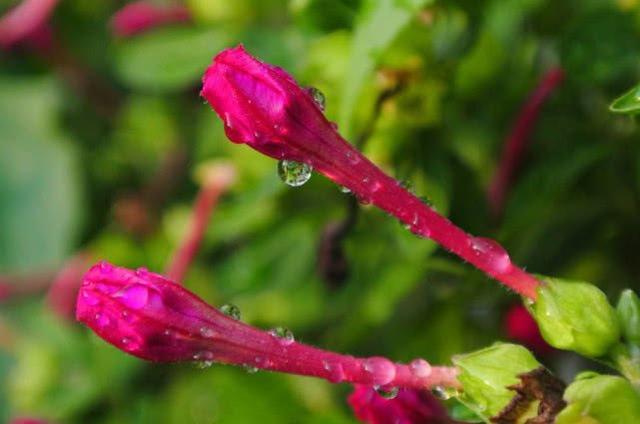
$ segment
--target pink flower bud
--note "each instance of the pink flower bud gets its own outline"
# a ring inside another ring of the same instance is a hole
[[[429,424],[448,423],[452,422],[446,413],[445,409],[436,398],[427,391],[412,389],[400,389],[395,397],[391,399],[387,399],[377,393],[373,388],[363,385],[356,385],[354,391],[348,398],[348,402],[357,418],[364,423],[373,424]]]
[[[153,28],[169,24],[187,22],[191,20],[189,10],[184,6],[177,3],[164,5],[160,5],[148,0],[141,0],[128,4],[113,15],[111,22],[112,31],[115,36],[124,37],[129,37],[149,30]]]
[[[220,52],[204,75],[201,94],[223,120],[226,134],[232,142],[245,143],[262,153],[274,158],[305,163],[352,192],[364,203],[372,203],[397,218],[415,234],[433,239],[447,249],[524,296],[535,299],[537,295],[536,289],[540,283],[537,279],[512,263],[508,253],[495,241],[467,234],[388,176],[340,136],[335,126],[325,118],[321,106],[315,103],[309,90],[300,87],[292,77],[280,68],[258,61],[240,46]]]
[[[43,31],[43,26],[46,22],[57,4],[59,0],[23,0],[20,4],[7,12],[4,16],[0,17],[0,48],[9,48],[35,33]]]
[[[323,350],[296,342],[290,332],[259,330],[222,313],[179,285],[157,274],[151,273],[144,269],[133,271],[103,262],[92,267],[86,275],[77,298],[76,318],[87,325],[103,339],[129,354],[152,361],[197,361],[205,363],[219,362],[323,378],[335,383],[341,382],[360,383],[373,386],[427,388],[436,386],[459,387],[456,368],[431,366],[424,360],[414,361],[411,365],[397,364],[383,357],[358,358]]]

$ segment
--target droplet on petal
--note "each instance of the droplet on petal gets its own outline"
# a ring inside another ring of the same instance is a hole
[[[240,310],[236,305],[230,304],[223,304],[219,309],[222,313],[236,320],[240,320],[241,316],[241,314]]]
[[[286,184],[292,187],[298,187],[303,185],[310,179],[312,172],[312,167],[308,164],[287,160],[280,160],[278,163],[278,174],[281,180]]]
[[[117,298],[120,298],[125,305],[130,308],[136,310],[143,308],[148,304],[149,298],[149,289],[147,286],[140,284],[132,284],[125,287],[113,296]]]
[[[314,102],[322,112],[325,110],[326,100],[325,95],[318,89],[314,87],[308,87],[306,90],[312,98]]]
[[[269,332],[273,337],[277,338],[280,344],[284,346],[291,345],[295,340],[294,334],[288,328],[284,327],[276,327]]]

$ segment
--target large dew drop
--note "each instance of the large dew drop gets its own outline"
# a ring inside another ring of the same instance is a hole
[[[388,359],[381,357],[372,357],[364,360],[362,365],[363,369],[366,373],[370,374],[371,382],[373,385],[384,386],[392,382],[395,377],[396,371],[395,365]]]
[[[477,256],[486,256],[488,265],[492,268],[491,271],[495,273],[502,273],[507,271],[511,265],[511,261],[509,256],[505,249],[493,240],[487,238],[477,237],[471,237],[471,246]]]
[[[310,179],[313,168],[308,164],[287,160],[280,160],[278,163],[278,174],[281,180],[286,184],[292,187],[302,186],[304,184]]]

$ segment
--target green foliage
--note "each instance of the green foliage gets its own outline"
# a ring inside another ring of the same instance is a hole
[[[543,282],[538,291],[538,299],[533,303],[525,302],[540,328],[542,335],[549,344],[560,349],[572,350],[586,356],[597,357],[605,355],[617,341],[620,335],[619,324],[614,310],[609,303],[604,293],[595,286],[584,282],[567,281],[555,278],[543,277]]]
[[[56,125],[56,113],[59,107],[60,93],[54,81],[47,79],[0,79],[0,271],[24,271],[58,265],[71,251],[80,223],[80,182],[76,167],[77,158],[73,146]]]
[[[640,85],[633,88],[613,101],[610,106],[610,110],[617,113],[631,114],[635,114],[640,112]]]
[[[115,46],[115,70],[123,82],[135,89],[143,91],[162,92],[168,92],[187,88],[201,79],[203,71],[212,59],[211,51],[218,51],[229,43],[228,33],[220,29],[206,28],[179,28],[173,28],[160,29],[129,40],[124,40]]]
[[[601,375],[591,372],[587,372],[578,376],[574,382],[566,389],[564,398],[568,405],[557,417],[556,424],[610,424],[640,422],[640,393],[625,379],[617,376]]]
[[[497,342],[493,346],[463,355],[457,355],[453,357],[453,362],[460,370],[459,379],[463,387],[462,401],[479,415],[486,418],[498,415],[516,394],[507,388],[520,382],[518,375],[537,369],[540,365],[530,352],[522,346]]]
[[[145,364],[116,350],[73,323],[52,318],[43,289],[67,257],[82,250],[120,265],[162,272],[186,230],[198,187],[194,173],[210,160],[227,160],[236,166],[239,180],[220,200],[184,285],[213,304],[237,303],[246,322],[264,327],[287,326],[304,342],[355,355],[386,355],[403,363],[420,356],[436,364],[448,364],[453,354],[480,349],[504,337],[504,312],[518,299],[429,241],[416,237],[374,207],[362,206],[342,243],[348,274],[342,281],[325,281],[318,271],[318,247],[325,227],[346,218],[351,198],[316,173],[306,185],[292,190],[277,179],[275,161],[226,139],[221,122],[198,95],[200,79],[215,53],[239,42],[258,57],[288,69],[301,84],[318,87],[327,98],[326,115],[350,142],[361,142],[364,153],[398,180],[407,180],[442,213],[471,234],[495,238],[507,248],[514,262],[532,271],[598,285],[551,279],[531,309],[549,343],[611,364],[635,384],[640,380],[638,300],[633,291],[624,290],[615,312],[606,301],[630,286],[637,294],[640,200],[640,145],[638,141],[638,86],[619,96],[638,82],[640,19],[637,0],[525,0],[186,0],[194,22],[161,27],[129,38],[113,37],[108,23],[112,15],[125,2],[59,1],[51,22],[59,48],[41,51],[24,44],[0,53],[0,280],[15,284],[23,294],[0,306],[0,423],[18,415],[37,415],[63,423],[239,423],[259,421],[293,423],[355,423],[345,401],[349,387],[319,381],[266,373],[251,374],[217,365],[205,370],[186,365]],[[487,419],[514,395],[504,387],[516,382],[516,375],[539,365],[525,349],[510,345],[498,345],[454,359],[463,370],[464,401]],[[567,78],[542,107],[509,188],[502,217],[489,217],[485,193],[497,168],[504,142],[523,104],[546,69],[563,67]],[[636,397],[622,378],[604,375],[575,381],[567,392],[563,422],[636,422]],[[570,380],[572,371],[594,367],[571,354],[558,353],[538,359],[556,374]],[[472,419],[468,409],[455,406],[456,418]],[[1,12],[18,2],[0,1]],[[375,108],[380,93],[389,96]],[[145,230],[131,229],[141,221]]]

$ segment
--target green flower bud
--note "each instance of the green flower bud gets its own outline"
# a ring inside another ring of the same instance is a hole
[[[460,372],[458,379],[462,383],[464,392],[461,400],[481,416],[489,417],[499,414],[507,405],[516,394],[507,388],[520,382],[518,375],[532,371],[540,366],[532,354],[524,347],[512,344],[496,343],[490,347],[470,353],[453,357],[453,363],[459,368]]]
[[[592,372],[580,374],[575,380],[565,391],[564,398],[568,405],[556,418],[555,424],[607,424],[640,423],[640,395],[626,379],[618,376],[602,375]]]
[[[595,357],[604,355],[619,338],[620,331],[617,318],[614,310],[609,303],[604,293],[594,285],[583,282],[572,282],[554,278],[540,277],[545,283],[538,288],[538,297],[535,303],[526,305],[537,322],[544,339],[553,346],[560,349],[571,350],[586,356]]]
[[[640,344],[640,300],[636,294],[630,289],[627,289],[622,292],[617,305],[617,313],[623,336],[628,341],[636,344]]]

